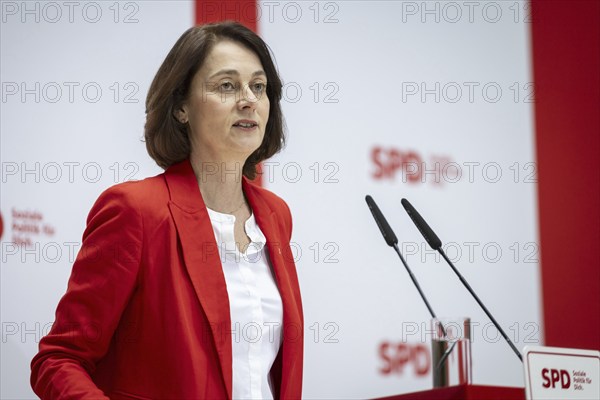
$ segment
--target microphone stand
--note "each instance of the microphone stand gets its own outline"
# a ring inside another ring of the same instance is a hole
[[[521,361],[523,361],[522,356],[516,347],[502,328],[475,293],[471,287],[457,269],[452,262],[447,256],[441,247],[438,250],[438,251],[450,266],[463,284],[475,299],[479,305],[490,319],[494,325],[499,331],[514,352]]]

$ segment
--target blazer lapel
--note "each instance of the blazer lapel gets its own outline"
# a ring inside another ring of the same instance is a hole
[[[169,208],[173,218],[181,244],[184,262],[196,294],[207,317],[209,323],[221,366],[224,381],[228,394],[228,398],[232,398],[232,364],[230,308],[223,270],[211,222],[200,192],[196,178],[190,163],[186,160],[169,168],[165,173],[165,177],[170,194]]]
[[[277,216],[275,212],[268,204],[255,187],[244,177],[243,184],[245,194],[252,208],[256,221],[266,238],[268,250],[278,288],[281,296],[283,307],[283,326],[284,332],[282,346],[283,358],[282,367],[281,398],[285,397],[289,383],[287,378],[294,376],[293,371],[296,364],[295,360],[303,355],[297,351],[303,347],[303,322],[299,310],[301,306],[297,303],[300,299],[299,293],[296,293],[297,283],[292,282],[288,268],[295,268],[292,254],[290,250],[288,237],[284,237],[277,221]],[[286,268],[286,264],[291,265]]]

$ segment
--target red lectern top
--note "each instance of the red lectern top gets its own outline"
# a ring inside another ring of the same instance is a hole
[[[461,385],[454,386],[393,396],[377,399],[375,400],[525,400],[525,388],[505,387],[476,385]]]

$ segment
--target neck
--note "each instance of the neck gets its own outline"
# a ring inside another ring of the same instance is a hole
[[[206,206],[216,211],[227,213],[231,213],[240,209],[242,204],[245,202],[242,185],[242,173],[244,161],[238,160],[230,160],[208,161],[202,160],[198,157],[191,156],[190,161],[198,182],[201,193]]]

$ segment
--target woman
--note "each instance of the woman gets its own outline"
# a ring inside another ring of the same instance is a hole
[[[283,121],[280,107],[281,83],[265,42],[240,24],[228,22],[191,28],[182,35],[161,65],[147,96],[146,146],[150,155],[166,172],[152,178],[112,186],[101,195],[90,212],[81,250],[74,264],[66,293],[57,307],[55,323],[50,333],[40,341],[40,352],[33,358],[31,382],[35,392],[43,399],[70,398],[200,399],[207,398],[301,398],[303,354],[303,319],[299,286],[289,242],[292,228],[290,211],[283,200],[248,181],[256,176],[256,164],[279,151],[283,141]]]

